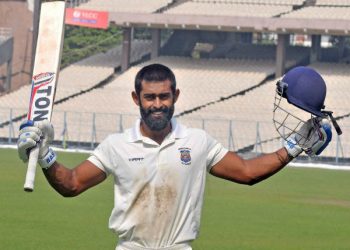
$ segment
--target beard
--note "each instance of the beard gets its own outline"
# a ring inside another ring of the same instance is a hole
[[[166,128],[174,113],[174,104],[173,104],[169,107],[164,107],[157,109],[158,108],[153,108],[147,109],[143,108],[141,104],[140,105],[140,111],[142,119],[151,131],[160,131]],[[156,112],[161,112],[162,115],[156,118],[151,115]]]

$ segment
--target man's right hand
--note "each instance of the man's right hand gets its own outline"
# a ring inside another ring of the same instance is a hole
[[[26,121],[20,125],[19,137],[17,143],[19,158],[24,162],[28,162],[30,150],[39,145],[39,165],[43,168],[47,168],[51,166],[56,159],[56,155],[53,150],[48,147],[52,141],[54,137],[54,130],[52,124],[48,120],[38,121],[40,122]]]

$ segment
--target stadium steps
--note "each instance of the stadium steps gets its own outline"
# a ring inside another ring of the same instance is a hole
[[[176,115],[176,117],[182,117],[188,115],[204,108],[210,105],[213,105],[218,103],[225,102],[225,101],[235,97],[245,95],[249,92],[262,86],[269,82],[271,80],[275,78],[275,72],[273,72],[269,74],[268,73],[266,77],[256,84],[247,88],[241,90],[237,92],[219,98],[213,101],[208,102],[203,104],[184,111]],[[296,66],[306,65],[305,64],[305,58],[302,57],[294,63],[292,63],[286,67],[286,71]]]
[[[164,13],[172,14],[195,15],[223,16],[247,16],[270,17],[274,17],[282,13],[290,12],[293,8],[293,5],[270,5],[264,4],[240,3],[236,3],[228,4],[221,2],[215,2],[215,4],[210,2],[204,2],[188,1],[174,8],[169,9]]]
[[[127,1],[123,0],[112,0],[114,1],[106,0],[91,0],[85,4],[81,4],[78,8],[91,9],[101,11],[115,12],[138,13],[153,13],[172,2],[172,0],[146,0],[148,1],[140,0],[131,0]]]
[[[326,110],[334,111],[334,117],[342,129],[344,135],[348,134],[350,117],[349,102],[346,92],[347,84],[349,77],[347,71],[348,67],[347,64],[315,63],[307,66],[315,68],[322,74],[327,84],[327,97],[325,102]],[[243,141],[237,149],[236,152],[243,153],[254,151],[268,152],[272,149],[279,147],[282,145],[280,137],[274,133],[274,127],[271,123],[271,114],[269,110],[268,117],[256,117],[256,119],[260,124],[260,135],[261,139],[252,137]],[[255,100],[254,105],[260,106],[260,104],[266,103],[268,99],[271,99],[271,96],[265,96],[262,100],[258,100],[263,93],[272,93],[275,80],[269,83],[260,90],[256,89],[257,92],[242,98],[240,102],[237,101],[228,103],[229,107],[239,104],[242,105],[248,105],[247,109],[240,108],[232,109],[232,112],[247,112],[253,108],[249,103],[249,100]],[[328,148],[322,155],[326,157],[335,157],[337,150],[337,138],[334,131],[334,138]],[[344,136],[340,137],[342,149],[339,155],[343,157],[349,145],[348,140],[341,140]],[[254,117],[268,107],[262,104],[262,108],[256,110],[250,114],[251,117]],[[240,131],[245,127],[236,123],[236,127]],[[243,116],[233,114],[238,122]],[[202,113],[208,113],[214,109],[205,109]],[[301,113],[300,109],[295,111]],[[223,108],[223,104],[219,107]],[[259,143],[257,143],[257,139],[259,139]],[[235,145],[240,144],[236,142]]]
[[[310,1],[310,0],[189,0],[195,2],[211,3],[215,3],[234,4],[239,4],[266,5],[289,5],[298,6],[303,5],[306,1]],[[316,0],[312,0],[311,1],[315,1]],[[333,0],[329,0],[331,1]]]
[[[99,82],[95,85],[87,89],[81,90],[81,91],[68,96],[67,96],[55,101],[54,104],[55,105],[65,102],[71,99],[79,96],[89,92],[97,88],[99,88],[107,84],[115,79],[117,75],[117,73],[113,73],[105,79]],[[25,114],[20,115],[13,118],[12,121],[13,122],[17,122],[22,120],[27,116],[26,112]],[[0,123],[0,128],[2,128],[9,125],[10,123],[9,119],[8,121],[7,121]]]
[[[173,1],[167,4],[167,5],[160,8],[153,13],[162,13],[168,10],[169,9],[173,8],[184,3],[185,2],[190,1],[188,0],[173,0]]]
[[[181,117],[187,115],[191,113],[199,110],[210,105],[217,104],[215,103],[223,102],[227,100],[241,95],[245,95],[248,92],[257,88],[258,88],[263,85],[269,80],[274,78],[275,75],[273,73],[272,75],[268,75],[267,77],[257,84],[251,87],[247,88],[235,93],[229,95],[224,97],[220,97],[220,98],[214,101],[209,102],[204,104],[182,112],[176,115],[176,117]]]
[[[291,12],[287,14],[282,15],[281,18],[300,18],[309,19],[318,18],[327,19],[346,20],[350,20],[350,15],[349,8],[345,7],[333,6],[310,6],[302,8],[301,8]]]
[[[82,60],[67,67],[61,71],[58,86],[56,93],[56,99],[54,103],[56,105],[63,103],[71,99],[85,94],[102,87],[113,81],[117,76],[121,69],[120,62],[121,52],[121,44],[105,53],[99,53],[88,58]],[[28,102],[28,96],[31,87],[30,85],[26,85],[21,88],[0,98],[0,108],[7,108],[16,107],[16,109],[23,109],[27,110]],[[140,41],[136,40],[132,45],[132,63],[138,63],[144,56],[150,52],[150,41]],[[27,116],[26,111],[22,113],[14,115],[12,122],[17,122],[22,120]],[[11,124],[11,122],[8,118],[0,123],[0,128],[3,128]],[[80,84],[78,83],[88,81],[90,81],[89,85]],[[93,73],[97,70],[103,72],[103,74]],[[73,89],[69,85],[73,83],[75,85]],[[88,72],[81,71],[81,68],[87,70]],[[84,77],[90,78],[84,80]],[[114,61],[110,59],[114,57]],[[17,102],[21,99],[21,103]],[[12,102],[16,99],[15,103]],[[117,60],[119,63],[115,63]],[[94,75],[88,75],[92,73]]]

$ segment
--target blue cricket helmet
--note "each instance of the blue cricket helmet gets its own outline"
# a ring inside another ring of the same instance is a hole
[[[281,82],[283,90],[282,91],[282,96],[286,98],[289,103],[319,117],[323,117],[327,116],[324,112],[320,111],[325,108],[324,103],[326,95],[326,86],[325,82],[319,73],[313,69],[308,67],[300,66],[292,69],[286,73],[280,82]]]

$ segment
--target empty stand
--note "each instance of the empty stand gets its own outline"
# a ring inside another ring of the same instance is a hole
[[[187,119],[204,119],[205,121],[218,120],[232,120],[233,124],[234,142],[236,148],[241,149],[255,144],[258,138],[262,143],[257,150],[259,152],[270,152],[281,146],[281,141],[272,121],[273,115],[273,102],[275,94],[275,86],[276,80],[272,80],[257,88],[242,95],[226,100],[209,105],[186,116]],[[340,117],[345,116],[345,118],[339,120],[340,127],[344,127],[344,131],[341,142],[343,148],[349,148],[348,140],[343,139],[349,127],[350,103],[347,92],[348,84],[350,81],[349,64],[323,63],[316,63],[309,66],[316,69],[322,75],[325,80],[327,85],[326,110],[330,110],[334,111],[334,117]],[[323,156],[335,156],[339,147],[339,142],[337,142],[337,137],[334,132],[334,139],[324,153]],[[290,111],[290,112],[299,116],[308,117],[307,113],[290,105],[285,105]],[[224,138],[228,133],[225,127],[228,125],[223,125],[224,127],[219,137]],[[348,152],[344,150],[342,155],[338,152],[338,156],[349,156]],[[259,126],[259,134],[257,134],[257,126]]]
[[[108,134],[121,131],[133,125],[140,112],[131,99],[135,75],[140,68],[146,64],[158,62],[167,65],[172,68],[175,73],[181,93],[176,108],[176,115],[199,105],[201,108],[177,118],[188,127],[203,128],[226,147],[232,150],[245,150],[260,153],[271,152],[282,146],[282,141],[277,133],[272,120],[275,94],[275,87],[276,79],[234,97],[220,100],[220,98],[256,85],[272,72],[274,67],[273,60],[236,60],[218,59],[214,60],[173,57],[161,57],[155,60],[132,67],[109,84],[55,106],[53,121],[55,125],[56,139],[80,142],[97,143],[104,139]],[[315,63],[310,65],[321,73],[327,84],[326,108],[334,111],[334,117],[344,117],[338,121],[344,133],[339,139],[334,133],[334,139],[322,155],[328,157],[349,157],[349,143],[345,136],[350,132],[350,105],[347,95],[347,84],[350,79],[349,68],[348,64],[322,63]],[[291,112],[299,116],[310,117],[305,112],[292,106],[288,105]],[[0,136],[8,135],[11,127],[0,128]],[[5,116],[0,114],[0,118],[8,121],[8,112]],[[18,128],[19,123],[14,123],[12,127]],[[21,113],[15,110],[13,116]],[[11,132],[16,135],[17,129]]]
[[[266,153],[281,147],[282,143],[272,121],[276,79],[260,85],[267,77],[274,74],[276,45],[238,44],[224,55],[228,59],[198,59],[186,57],[161,57],[132,67],[118,76],[111,82],[101,87],[91,89],[99,83],[113,74],[116,68],[120,66],[121,45],[105,53],[100,53],[67,67],[61,71],[55,100],[69,99],[55,106],[52,121],[55,125],[56,139],[78,142],[101,142],[109,133],[120,132],[131,126],[139,115],[139,110],[131,98],[136,73],[144,66],[151,63],[161,63],[170,67],[176,75],[180,96],[176,105],[175,113],[180,121],[190,127],[203,128],[226,147],[233,150],[247,150]],[[235,0],[193,0],[178,4],[173,8],[168,8],[164,13],[171,14],[268,17],[299,18],[350,19],[350,13],[347,1],[334,1],[318,0],[315,6],[295,8],[304,4],[303,0],[249,0],[245,1]],[[326,108],[334,111],[335,117],[344,117],[338,120],[346,136],[350,131],[350,102],[347,92],[350,80],[349,65],[338,63],[315,63],[310,65],[321,73],[327,84]],[[169,4],[172,0],[138,0],[122,1],[92,0],[80,6],[81,8],[119,12],[153,13]],[[12,108],[12,114],[0,111],[1,122],[26,113],[31,86],[26,86],[0,98],[0,109]],[[324,156],[340,156],[349,157],[349,140],[335,137],[324,153]],[[309,55],[309,48],[297,47],[287,47],[287,68],[292,66]],[[132,41],[131,61],[137,61],[150,51],[151,45],[149,41]],[[19,121],[7,126],[0,127],[0,137],[4,137],[10,133],[16,136]],[[304,112],[291,106],[292,113],[305,116]],[[83,94],[77,95],[87,90],[92,90]]]
[[[350,101],[348,91],[349,93],[350,71],[350,65],[345,63],[322,63],[318,62],[310,65],[312,67],[316,69],[321,74],[325,81],[327,85],[327,94],[325,104],[326,110],[330,110],[334,111],[334,116],[342,116],[346,115],[350,113]]]
[[[81,4],[78,8],[84,9],[88,9],[101,11],[118,12],[143,13],[151,13],[155,12],[159,9],[165,7],[173,1],[171,0],[127,0],[129,1],[121,0],[91,0],[85,4]]]
[[[258,5],[246,4],[229,4],[221,2],[201,2],[189,1],[168,10],[164,13],[173,14],[200,15],[230,16],[243,16],[266,17],[271,17],[280,15],[292,11],[292,6],[284,5],[268,5],[262,4]]]
[[[282,15],[281,18],[297,18],[316,19],[335,19],[346,20],[350,20],[350,8],[346,7],[333,7],[313,6],[309,6],[311,7],[306,7],[299,9],[293,11]]]
[[[55,100],[60,100],[87,90],[93,87],[114,73],[114,68],[120,66],[121,56],[121,45],[115,48],[110,50],[106,53],[100,53],[94,56],[88,58],[63,69],[60,73]],[[29,84],[15,91],[1,97],[0,100],[0,107],[7,108],[28,109],[29,96],[31,87]],[[150,52],[150,41],[133,41],[132,44],[131,57],[131,61],[134,62],[141,59],[140,58],[144,55]]]
[[[181,93],[177,103],[175,113],[178,114],[220,99],[256,85],[269,75],[273,73],[274,65],[273,60],[244,60],[240,59],[236,60],[220,59],[199,59],[176,57],[160,57],[160,58],[132,67],[122,74],[109,84],[55,106],[55,111],[53,115],[53,121],[56,125],[62,123],[62,115],[64,111],[79,112],[90,114],[89,122],[84,122],[88,130],[84,134],[88,136],[91,134],[92,120],[92,113],[96,113],[96,118],[101,119],[102,114],[106,117],[98,128],[107,131],[117,131],[117,119],[120,119],[118,114],[123,114],[123,118],[131,116],[134,120],[139,114],[139,111],[131,97],[131,93],[134,88],[134,78],[139,69],[145,65],[151,63],[161,63],[171,67],[177,78],[177,83]],[[71,116],[70,114],[69,123],[70,130],[72,131],[71,126],[77,126],[78,130],[79,124],[83,118]],[[123,121],[123,124],[130,124],[130,122]],[[223,133],[222,138],[227,137]],[[72,134],[69,139],[73,139]],[[76,136],[74,139],[79,140]]]
[[[56,93],[56,100],[62,99],[90,88],[106,78],[114,72],[113,68],[108,68],[88,66],[83,66],[76,64],[61,71]],[[31,91],[31,85],[25,85],[19,89],[4,96],[0,98],[0,107],[17,108],[28,108],[29,100],[29,95]]]
[[[72,65],[61,70],[55,99],[57,101],[77,95],[92,88],[113,74],[116,67],[120,67],[121,55],[121,45],[104,53],[100,53]],[[25,85],[19,89],[0,97],[0,124],[8,122],[12,118],[20,117],[27,113],[29,101],[29,96],[31,89],[31,85]],[[77,109],[69,106],[63,111],[69,111],[67,119],[71,125],[69,131],[77,131],[73,137],[75,141],[91,141],[92,122],[91,117],[95,109],[87,109],[81,108]],[[131,57],[131,62],[139,61],[145,54],[150,53],[150,41],[135,40],[132,42]],[[61,134],[63,130],[64,112],[58,108],[61,105],[54,105],[53,122],[57,126],[55,138],[60,139],[62,138]],[[15,128],[13,133],[15,138],[17,136],[18,128],[21,121],[13,123],[11,126],[6,125],[0,128],[0,137],[7,137],[9,134],[9,129]],[[84,128],[78,127],[84,119],[87,124]],[[84,112],[89,112],[86,114],[78,114],[70,113],[71,111]],[[86,102],[91,103],[93,99],[87,99]],[[104,94],[100,99],[107,98]],[[11,109],[11,114],[8,113]]]
[[[175,57],[161,57],[148,63],[162,63],[172,68],[177,78],[178,87],[181,89],[181,95],[176,106],[176,113],[180,113],[222,98],[251,87],[263,80],[268,75],[273,73],[274,65],[274,61],[244,60],[210,59],[199,59]],[[83,96],[62,104],[57,107],[62,110],[77,110],[97,112],[97,111],[104,112],[129,113],[138,114],[138,111],[131,99],[131,91],[133,91],[134,78],[138,70],[146,64],[141,64],[131,68],[105,87],[97,89]],[[97,102],[90,102],[87,100],[93,100]]]
[[[236,44],[234,35],[227,40],[230,46],[216,40],[213,35],[213,48],[218,45],[223,47],[222,59],[199,59],[187,57],[165,56],[133,66],[123,73],[116,73],[115,69],[120,67],[121,55],[121,46],[85,59],[66,68],[61,71],[55,100],[66,100],[54,106],[52,121],[55,126],[55,140],[65,140],[77,143],[91,143],[91,147],[102,140],[111,133],[120,132],[132,126],[139,115],[139,110],[131,98],[136,73],[144,66],[151,63],[161,63],[170,67],[176,75],[180,96],[175,106],[175,116],[186,126],[204,129],[226,147],[233,150],[262,153],[272,152],[282,146],[282,141],[274,126],[273,115],[276,79],[263,82],[275,72],[276,45]],[[81,4],[78,8],[114,12],[139,13],[154,13],[163,12],[170,15],[192,15],[262,17],[277,19],[279,18],[350,19],[350,0],[190,0],[186,1],[166,0],[91,0]],[[350,148],[348,136],[350,132],[350,101],[348,97],[348,85],[350,81],[349,64],[341,63],[317,63],[310,65],[321,73],[327,84],[326,110],[332,110],[343,130],[343,136],[338,138],[334,133],[334,139],[322,155],[328,157],[349,157]],[[0,137],[17,136],[20,120],[7,124],[10,119],[27,113],[30,86],[25,86],[0,98]],[[191,55],[196,44],[200,39],[200,35],[185,36],[179,32],[170,46],[173,51],[172,55]],[[289,46],[286,51],[287,67],[292,67],[310,55],[310,47]],[[150,41],[136,41],[132,41],[131,62],[137,62],[152,50]],[[310,115],[290,105],[286,105],[291,112],[299,116],[310,117]],[[97,84],[113,75],[116,79],[101,86]],[[201,55],[212,57],[211,53]],[[185,41],[178,40],[182,37]],[[2,38],[0,31],[0,43]]]
[[[316,3],[316,5],[323,6],[350,6],[350,1],[348,0],[317,0]]]
[[[222,3],[231,4],[235,3],[244,4],[256,4],[275,5],[293,5],[297,6],[302,5],[304,4],[305,0],[192,0],[195,2],[217,3]],[[330,1],[332,0],[328,0]]]
[[[209,119],[222,117],[220,118],[226,119],[225,124],[231,119],[239,119],[244,115],[250,118],[252,117],[249,111],[255,110],[257,104],[260,108],[264,106],[263,101],[257,99],[249,105],[244,105],[241,100],[245,95],[231,98],[239,102],[235,107],[241,112],[242,116],[231,116],[236,111],[230,111],[231,105],[221,105],[227,102],[214,103],[221,99],[254,86],[261,82],[269,75],[273,73],[274,67],[274,60],[256,60],[238,59],[234,60],[222,59],[199,59],[176,57],[162,57],[133,67],[119,76],[112,82],[106,85],[55,106],[55,111],[53,114],[53,124],[63,124],[63,116],[65,111],[69,111],[69,115],[66,119],[70,131],[81,131],[77,134],[69,133],[69,139],[78,141],[82,139],[90,141],[91,133],[93,125],[93,113],[96,113],[96,123],[99,123],[97,131],[105,131],[116,132],[118,128],[118,124],[117,120],[127,117],[132,117],[129,122],[123,121],[123,124],[130,125],[132,120],[139,116],[139,110],[132,101],[131,94],[134,88],[134,78],[139,69],[145,65],[151,63],[162,63],[172,68],[177,78],[177,83],[181,93],[177,103],[175,113],[177,114],[194,109],[212,103],[216,104],[209,105],[205,108],[192,113],[196,115],[185,116],[184,119],[196,117]],[[224,140],[228,143],[227,134],[227,130],[220,126],[207,124],[208,128],[216,129],[215,135]],[[253,117],[257,120],[266,121],[266,112],[257,116]],[[56,131],[59,135],[63,129],[63,125]],[[82,121],[86,128],[79,128]],[[97,136],[97,140],[102,140],[101,136]],[[211,112],[219,115],[213,117]],[[256,128],[254,123],[251,132]],[[264,94],[269,90],[262,90]],[[73,115],[79,112],[83,114]],[[119,118],[121,113],[123,118]],[[271,93],[274,93],[274,88]],[[238,142],[237,147],[240,146]]]

